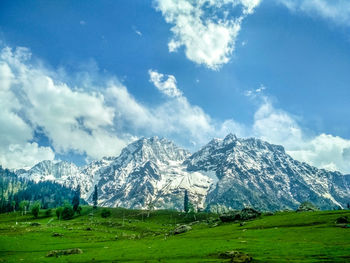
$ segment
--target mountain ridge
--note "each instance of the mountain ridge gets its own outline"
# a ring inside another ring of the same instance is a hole
[[[272,144],[256,138],[239,139],[234,134],[229,134],[223,139],[213,139],[199,150],[192,154],[164,138],[153,137],[149,138],[142,138],[130,144],[122,150],[119,156],[104,158],[80,168],[66,162],[51,165],[45,161],[36,165],[28,171],[19,171],[17,175],[38,180],[55,180],[59,183],[73,188],[80,184],[82,189],[82,196],[90,202],[93,186],[97,184],[99,195],[99,205],[113,207],[120,206],[130,208],[159,208],[182,209],[184,191],[188,190],[191,201],[196,208],[216,210],[220,207],[226,209],[237,209],[249,206],[264,210],[294,209],[302,202],[307,200],[313,202],[322,209],[330,209],[336,207],[345,207],[350,200],[350,176],[317,168],[295,160],[287,154],[282,146]]]

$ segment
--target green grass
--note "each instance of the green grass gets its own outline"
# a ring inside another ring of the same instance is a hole
[[[93,211],[91,207],[84,207],[82,215],[68,221],[58,220],[54,217],[33,219],[31,215],[22,216],[18,213],[0,214],[0,262],[176,262],[224,262],[217,257],[220,252],[231,250],[237,250],[250,254],[256,262],[350,262],[350,229],[336,227],[335,220],[341,216],[350,216],[350,210],[336,211],[310,212],[299,213],[293,212],[278,213],[272,216],[263,216],[257,220],[249,221],[242,227],[237,223],[227,223],[214,227],[213,223],[207,223],[208,219],[212,221],[216,219],[217,215],[201,213],[196,215],[198,223],[193,225],[193,230],[176,236],[170,234],[177,224],[189,223],[194,220],[193,216],[186,215],[175,211],[153,211],[148,218],[147,213],[137,210],[128,210],[120,208],[110,209],[112,215],[108,218],[101,218],[100,213],[102,209],[95,210],[93,216],[89,215]],[[83,250],[83,254],[67,255],[56,258],[45,257],[50,250],[79,248]],[[53,237],[52,233],[61,233],[63,237]],[[30,226],[34,222],[39,222],[41,226]],[[88,232],[87,228],[93,229]]]

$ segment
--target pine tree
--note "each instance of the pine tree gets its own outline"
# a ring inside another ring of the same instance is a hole
[[[350,203],[347,203],[347,208],[350,209]]]
[[[184,201],[184,210],[187,214],[189,211],[189,203],[188,192],[189,191],[185,190]]]
[[[95,185],[93,196],[93,208],[96,209],[97,209],[98,199],[97,185]]]
[[[80,198],[81,192],[80,185],[78,185],[73,198],[72,201],[73,209],[75,213],[78,209],[80,202]]]

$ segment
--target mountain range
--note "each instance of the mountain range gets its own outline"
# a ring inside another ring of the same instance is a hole
[[[83,198],[91,203],[93,187],[97,185],[100,206],[148,209],[152,208],[183,209],[184,190],[188,191],[190,201],[195,208],[213,210],[240,209],[244,207],[253,207],[260,210],[272,210],[295,209],[302,201],[310,201],[322,209],[332,209],[346,206],[350,201],[350,176],[317,168],[296,160],[287,154],[282,146],[274,145],[259,139],[252,138],[242,139],[230,134],[223,139],[213,139],[198,151],[192,154],[188,151],[177,146],[172,142],[166,139],[156,137],[139,139],[124,148],[119,156],[105,158],[91,163],[83,167],[77,167],[74,163],[65,162],[43,161],[28,170],[17,170],[16,175],[36,181],[52,181],[73,189],[80,185]]]

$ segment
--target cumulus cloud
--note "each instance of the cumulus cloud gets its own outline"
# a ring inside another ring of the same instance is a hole
[[[292,156],[297,159],[314,165],[321,168],[334,171],[338,170],[343,172],[350,173],[350,166],[349,157],[348,153],[350,149],[350,141],[340,137],[327,134],[321,134],[305,141],[297,149],[289,151]]]
[[[231,132],[241,137],[253,136],[273,143],[285,146],[287,152],[298,160],[306,162],[317,167],[350,173],[350,140],[328,134],[310,135],[299,125],[298,118],[283,110],[276,108],[268,97],[262,93],[264,86],[251,91],[250,97],[259,101],[259,106],[255,113],[251,124],[243,124],[231,119],[220,121],[209,116],[201,107],[192,104],[178,87],[175,76],[163,74],[155,70],[149,70],[150,81],[164,96],[162,101],[156,104],[148,105],[137,100],[124,85],[114,78],[100,82],[98,88],[90,87],[97,82],[94,75],[80,76],[78,85],[73,87],[65,82],[53,72],[31,61],[31,54],[27,49],[19,48],[15,50],[4,48],[0,53],[0,164],[9,168],[29,167],[42,160],[53,160],[56,153],[64,154],[73,151],[86,154],[89,159],[97,159],[103,156],[116,156],[127,143],[138,137],[158,135],[170,138],[186,147],[192,146],[193,151],[208,142],[212,137],[222,137]],[[38,130],[48,138],[49,146],[40,145],[40,140],[35,140]]]
[[[268,98],[264,97],[262,104],[256,112],[254,116],[254,123],[252,127],[252,135],[259,138],[278,144],[284,145],[287,149],[299,143],[302,139],[302,132],[300,128],[297,123],[292,116],[283,110],[275,109],[272,104]]]
[[[140,102],[129,93],[128,89],[115,78],[110,78],[106,81],[96,80],[96,75],[87,73],[78,75],[78,81],[75,86],[64,81],[67,73],[59,75],[45,67],[40,63],[36,63],[32,60],[30,50],[23,48],[12,49],[7,47],[0,51],[0,163],[4,166],[10,168],[18,168],[29,167],[45,159],[54,160],[56,153],[63,154],[74,152],[87,155],[88,159],[96,159],[106,156],[116,156],[126,144],[137,137],[158,135],[173,138],[185,146],[190,142],[201,146],[214,136],[223,136],[234,129],[239,133],[240,125],[232,120],[221,122],[214,120],[199,106],[192,105],[177,86],[176,79],[173,75],[166,75],[153,70],[149,71],[150,81],[164,95],[164,101],[154,105],[145,105]],[[48,139],[49,145],[40,145],[41,140],[35,137],[39,130]],[[99,82],[98,87],[93,87],[95,82]]]
[[[149,70],[150,80],[155,86],[156,88],[164,94],[170,97],[177,97],[182,96],[182,92],[181,91],[177,89],[176,80],[176,79],[173,75],[169,75],[165,76],[163,74],[156,72],[158,71]],[[165,79],[166,76],[166,81]]]
[[[252,128],[250,131],[251,136],[257,137],[275,144],[283,145],[288,153],[297,160],[305,162],[317,167],[335,171],[336,170],[346,173],[350,173],[350,140],[324,133],[314,136],[310,135],[299,125],[296,117],[280,109],[276,109],[267,97],[263,97],[261,105],[255,114]]]
[[[168,44],[169,52],[176,52],[181,46],[185,46],[185,54],[188,59],[198,64],[202,64],[212,69],[217,69],[222,65],[228,62],[235,47],[235,43],[243,20],[246,16],[253,13],[255,8],[259,5],[260,0],[202,0],[198,1],[180,0],[154,0],[155,4],[156,10],[160,11],[164,17],[166,22],[173,25],[171,29],[173,35]],[[234,17],[230,16],[230,11],[236,8],[241,8],[238,16]]]
[[[347,0],[276,0],[280,3],[284,5],[289,9],[294,12],[299,12],[297,11],[303,12],[311,16],[317,16],[331,21],[337,24],[341,25],[350,26],[350,2]]]
[[[175,138],[184,145],[188,146],[189,141],[193,145],[202,145],[215,136],[224,136],[234,129],[238,134],[243,135],[240,125],[232,120],[228,120],[224,122],[219,122],[209,116],[201,107],[191,104],[181,91],[177,88],[175,76],[169,75],[165,75],[156,71],[149,70],[150,80],[159,91],[166,95],[165,100],[158,105],[148,106],[144,105],[136,100],[128,91],[126,87],[117,82],[110,82],[107,91],[108,96],[116,110],[115,122],[123,129],[129,131],[133,134],[138,134],[146,136],[156,134],[171,138]]]
[[[66,84],[53,79],[54,73],[38,65],[34,65],[30,63],[31,55],[28,49],[18,47],[14,52],[11,48],[7,47],[0,52],[0,103],[1,107],[0,116],[0,140],[1,164],[9,168],[16,168],[32,166],[39,161],[46,159],[52,160],[55,156],[54,152],[59,153],[74,151],[84,153],[93,158],[99,158],[105,155],[113,155],[118,153],[126,143],[107,130],[113,125],[114,109],[105,105],[104,96],[100,93],[91,93],[75,90]],[[41,129],[50,140],[52,147],[40,146],[34,142],[34,134],[37,129]]]

